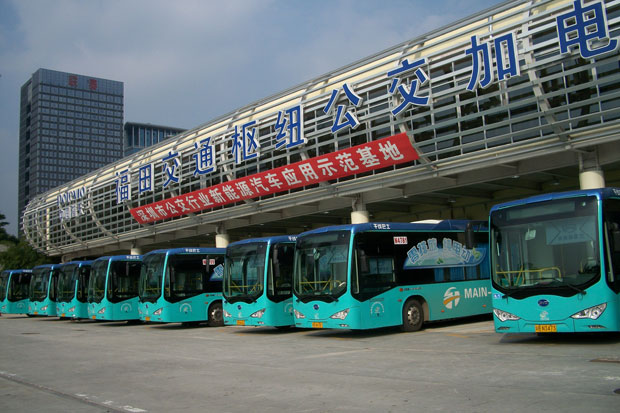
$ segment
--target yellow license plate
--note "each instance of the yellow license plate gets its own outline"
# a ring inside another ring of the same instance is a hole
[[[145,317],[145,321],[148,322],[152,319],[149,317]]]
[[[96,320],[96,316],[94,314],[92,317],[93,320]]]
[[[236,323],[237,325],[241,326],[245,326],[245,320],[237,320]]]
[[[67,314],[63,313],[62,312],[61,317],[66,317],[66,315]]]
[[[557,325],[553,324],[545,324],[541,325],[535,325],[535,332],[540,333],[553,333],[557,332]]]
[[[323,323],[321,322],[312,322],[312,328],[323,328]]]

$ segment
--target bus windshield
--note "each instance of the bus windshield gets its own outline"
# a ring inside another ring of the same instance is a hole
[[[30,287],[30,300],[35,301],[43,301],[47,296],[47,291],[50,273],[50,268],[40,268],[34,270],[32,275]]]
[[[141,261],[112,261],[110,267],[110,274],[108,282],[108,293],[107,298],[110,302],[115,303],[130,299],[138,296],[138,284],[139,282],[142,263]]]
[[[228,247],[226,253],[226,268],[224,278],[224,287],[223,296],[230,302],[242,301],[250,303],[254,301],[262,295],[264,287],[263,282],[263,278],[265,267],[265,254],[267,242],[257,242],[238,245],[233,245]]]
[[[31,277],[31,273],[29,272],[27,273],[21,273],[17,274],[15,273],[11,276],[10,283],[8,287],[7,295],[7,299],[12,302],[18,301],[29,298],[29,288]]]
[[[534,204],[502,209],[492,212],[491,220],[493,284],[498,290],[516,298],[522,298],[544,292],[565,296],[570,296],[581,292],[600,278],[600,260],[597,221],[597,201],[595,197],[579,197],[579,198],[555,200]]]
[[[203,293],[213,293],[222,291],[222,278],[224,255],[214,256],[210,256],[203,254],[176,254],[169,256],[166,268],[165,289],[165,297],[171,302],[177,302],[197,295]]]
[[[139,296],[141,302],[148,302],[155,303],[161,295],[161,283],[166,253],[154,253],[148,255],[143,258],[143,262],[141,270],[139,286]]]
[[[58,290],[58,296],[57,298],[58,302],[70,302],[74,298],[75,292],[75,282],[77,277],[78,271],[78,264],[69,264],[61,267],[59,271]]]
[[[334,232],[308,235],[298,239],[295,252],[294,293],[303,303],[312,300],[332,301],[345,293],[347,286],[348,259],[350,231],[336,231]]]
[[[101,303],[105,295],[105,291],[106,277],[109,261],[107,260],[103,260],[94,262],[91,269],[91,273],[89,281],[88,294],[88,302]]]
[[[292,283],[294,263],[294,259],[295,243],[276,243],[271,249],[268,265],[267,288],[267,295],[273,302],[280,302],[292,296]]]
[[[3,271],[0,275],[0,301],[1,301],[5,300],[8,287],[8,283],[10,274],[9,271]]]

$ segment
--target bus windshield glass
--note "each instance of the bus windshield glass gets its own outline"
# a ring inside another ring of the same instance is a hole
[[[28,291],[31,278],[31,273],[24,273],[16,274],[14,273],[11,278],[9,287],[8,296],[7,295],[8,300],[13,302],[29,298],[29,293]]]
[[[110,274],[108,282],[108,293],[107,297],[110,302],[115,303],[130,299],[138,296],[138,287],[142,262],[137,260],[135,261],[112,261],[110,267]]]
[[[161,295],[161,284],[163,271],[166,255],[165,253],[154,253],[148,255],[143,258],[143,262],[141,270],[139,288],[139,296],[141,301],[155,303]]]
[[[263,292],[263,278],[265,267],[265,255],[267,244],[266,242],[257,242],[238,245],[233,245],[228,247],[226,253],[226,268],[224,278],[224,287],[223,296],[230,302],[242,301],[250,303],[260,297]]]
[[[30,289],[30,300],[35,301],[43,301],[47,296],[47,291],[50,273],[50,268],[40,268],[34,270],[31,280]]]
[[[0,275],[0,301],[1,301],[5,300],[8,287],[9,275],[10,275],[9,271],[3,271]]]
[[[58,296],[57,298],[58,302],[70,302],[74,298],[75,292],[75,282],[77,277],[79,265],[77,264],[68,264],[61,267],[59,271],[58,290]]]
[[[301,300],[305,302],[312,300],[332,301],[345,293],[347,286],[348,259],[350,231],[335,231],[329,233],[311,234],[298,239],[295,254],[294,293]]]
[[[105,290],[106,278],[109,261],[107,260],[103,260],[94,262],[91,269],[91,273],[89,281],[88,296],[88,302],[101,303],[105,295]]]
[[[499,290],[509,295],[518,294],[523,297],[553,290],[556,294],[567,296],[581,292],[600,278],[600,260],[597,221],[597,201],[595,197],[579,197],[579,198],[555,200],[503,209],[492,212],[491,221],[493,284]]]
[[[224,255],[214,256],[210,256],[203,254],[175,254],[168,257],[166,272],[165,287],[165,296],[168,301],[173,302],[177,302],[204,293],[222,292],[222,278]]]
[[[272,246],[268,264],[267,291],[267,295],[273,302],[280,302],[292,296],[292,284],[295,244],[293,243],[278,243]]]

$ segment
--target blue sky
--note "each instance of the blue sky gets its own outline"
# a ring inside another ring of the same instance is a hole
[[[0,212],[7,216],[9,233],[17,234],[17,188],[19,108],[20,88],[39,67],[110,79],[124,82],[125,100],[125,121],[146,122],[190,129],[259,99],[266,97],[420,35],[501,3],[497,0],[436,0],[432,2],[416,0],[304,0],[181,0],[172,2],[165,0],[0,0],[0,192]]]

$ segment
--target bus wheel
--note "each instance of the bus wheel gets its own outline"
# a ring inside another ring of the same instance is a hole
[[[223,311],[221,302],[217,302],[212,304],[209,308],[208,317],[208,325],[211,327],[222,326],[224,325],[223,318]]]
[[[421,304],[416,300],[408,300],[403,308],[403,321],[402,330],[406,332],[419,331],[424,321],[424,311]]]

